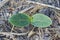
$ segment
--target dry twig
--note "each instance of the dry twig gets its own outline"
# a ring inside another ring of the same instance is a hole
[[[36,4],[43,6],[49,7],[52,8],[59,10],[60,10],[60,8],[53,6],[41,3],[32,1],[27,1],[25,2]]]
[[[29,32],[23,33],[15,33],[11,32],[13,33],[9,32],[0,32],[0,34],[7,35],[25,35]]]

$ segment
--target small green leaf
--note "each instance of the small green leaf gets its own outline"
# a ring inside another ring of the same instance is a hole
[[[36,14],[31,17],[33,17],[32,21],[32,25],[36,26],[34,27],[38,27],[42,28],[50,26],[52,23],[51,19],[47,16],[43,14]]]
[[[12,16],[9,18],[9,22],[13,25],[17,27],[22,27],[26,26],[30,24],[30,18],[27,14],[21,13],[17,13],[19,14],[16,14]]]

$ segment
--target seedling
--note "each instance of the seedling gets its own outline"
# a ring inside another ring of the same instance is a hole
[[[9,22],[13,25],[17,27],[23,27],[29,25],[30,21],[30,19],[28,15],[23,13],[19,13],[17,14],[16,14],[12,16],[9,18]]]
[[[47,16],[43,14],[36,14],[31,17],[30,18],[27,14],[21,13],[17,13],[19,14],[16,14],[12,16],[9,18],[9,22],[13,25],[17,27],[24,27],[30,24],[30,22],[33,26],[34,24],[34,27],[38,27],[39,29],[44,28],[47,27],[52,24],[52,23],[51,19]],[[39,34],[40,34],[40,30],[39,30]],[[31,29],[33,30],[35,28]],[[30,34],[31,34],[31,33],[30,32]],[[31,31],[31,32],[32,32],[32,31]]]

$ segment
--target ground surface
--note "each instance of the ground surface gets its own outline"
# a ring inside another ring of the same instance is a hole
[[[13,25],[11,25],[8,21],[8,20],[10,16],[19,12],[23,12],[31,16],[32,15],[34,15],[36,13],[42,13],[48,16],[52,19],[52,25],[47,28],[42,28],[41,31],[42,35],[41,33],[42,38],[41,36],[42,39],[41,40],[60,40],[60,14],[59,10],[48,7],[46,7],[39,5],[31,3],[27,3],[26,1],[32,1],[41,3],[48,4],[53,6],[58,7],[60,8],[60,0],[21,0],[23,1],[19,0],[10,0],[4,4],[0,9],[0,40],[40,40],[39,38],[38,29],[39,28],[34,28],[34,30],[32,30],[33,29],[33,25],[30,24],[30,25],[23,28],[15,28],[17,27],[13,28],[13,31],[12,29]],[[31,29],[32,31],[31,33]],[[2,0],[0,0],[0,1],[1,1]],[[1,2],[1,4],[2,4],[2,3]],[[12,31],[12,32],[11,33],[11,31]],[[22,33],[22,34],[21,35],[21,33]]]

